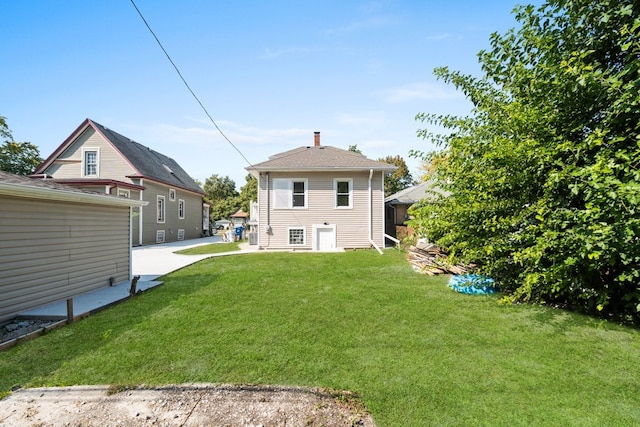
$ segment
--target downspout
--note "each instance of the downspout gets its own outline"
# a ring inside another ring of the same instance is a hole
[[[267,209],[266,234],[270,233],[271,229],[270,222],[270,187],[269,176],[270,176],[269,172],[265,172],[266,178],[266,187]]]
[[[373,169],[370,169],[369,173],[368,186],[368,206],[369,211],[368,216],[368,225],[369,241],[374,247],[382,256],[383,252],[373,240],[373,206],[372,208],[373,193],[372,195],[373,190],[372,185]]]
[[[143,207],[139,207],[138,209],[139,215],[138,233],[139,235],[138,240],[138,244],[141,246],[143,243]],[[143,201],[143,194],[144,190],[142,188],[139,192],[139,200]],[[143,180],[141,179],[139,184],[142,186],[143,184]]]
[[[131,205],[129,208],[129,249],[129,267],[128,276],[129,280],[132,280],[132,266],[133,262],[132,249],[132,244],[133,222],[133,208]]]

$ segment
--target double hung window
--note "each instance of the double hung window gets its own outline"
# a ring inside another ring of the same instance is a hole
[[[335,205],[336,208],[352,208],[352,179],[334,179]]]
[[[97,177],[99,172],[98,167],[98,153],[99,155],[98,149],[89,148],[85,148],[83,151],[83,175],[89,177]]]
[[[164,223],[165,221],[165,197],[163,196],[159,196],[158,194],[157,199],[157,223]]]
[[[179,199],[178,202],[178,218],[180,219],[184,219],[185,217],[185,202],[183,199]]]
[[[306,179],[273,179],[273,205],[275,209],[303,209],[307,208],[307,197],[308,183]]]

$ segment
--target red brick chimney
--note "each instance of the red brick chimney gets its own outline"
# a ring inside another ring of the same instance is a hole
[[[315,132],[314,133],[314,146],[316,147],[320,146],[320,133],[321,132],[317,131]]]

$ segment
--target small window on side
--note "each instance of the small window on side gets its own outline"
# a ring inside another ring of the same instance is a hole
[[[180,219],[184,219],[185,217],[185,201],[181,199],[179,199],[178,204],[178,218]]]
[[[305,227],[299,228],[288,228],[288,244],[292,246],[301,246],[305,244]]]

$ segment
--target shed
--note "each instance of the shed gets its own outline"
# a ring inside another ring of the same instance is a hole
[[[129,281],[131,277],[131,208],[145,206],[147,202],[90,192],[56,183],[51,180],[33,179],[0,171],[0,322],[13,317],[21,312],[57,301],[72,298],[76,295],[120,282]]]

